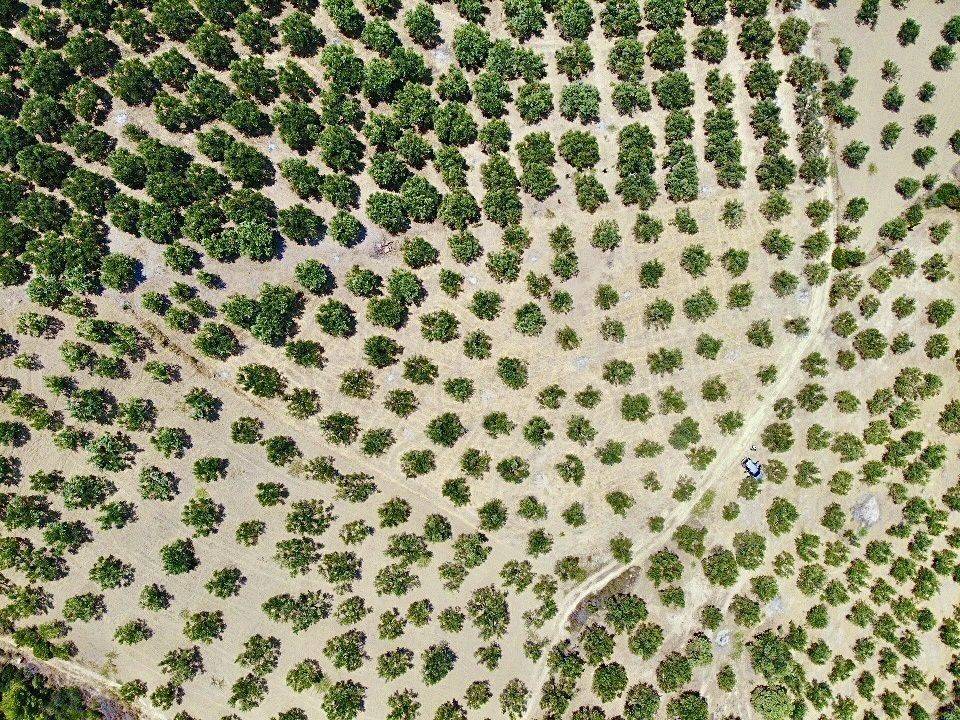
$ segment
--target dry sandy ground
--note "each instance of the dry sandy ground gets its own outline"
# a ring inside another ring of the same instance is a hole
[[[169,465],[184,480],[179,498],[169,505],[139,500],[133,471],[121,475],[119,497],[138,503],[139,521],[124,530],[104,532],[71,561],[72,577],[55,590],[58,605],[69,595],[96,589],[85,577],[96,556],[113,552],[138,568],[133,588],[106,592],[109,615],[102,623],[74,626],[82,660],[122,680],[140,676],[153,686],[160,677],[155,664],[164,651],[182,644],[182,614],[219,605],[200,586],[214,568],[240,562],[249,581],[239,597],[222,603],[229,626],[223,641],[203,648],[208,673],[187,688],[187,710],[202,720],[223,715],[230,683],[241,674],[233,662],[243,639],[255,632],[272,633],[283,640],[282,666],[270,678],[270,700],[248,717],[265,718],[296,704],[318,715],[319,695],[295,696],[281,681],[286,670],[303,657],[320,657],[324,640],[339,629],[320,624],[300,638],[265,620],[258,606],[271,595],[317,587],[310,578],[292,580],[270,560],[274,543],[282,537],[283,508],[262,509],[252,499],[255,484],[273,479],[288,484],[292,501],[329,492],[264,462],[261,452],[226,442],[227,423],[242,415],[257,415],[267,423],[266,434],[294,435],[306,456],[337,454],[346,468],[370,472],[382,488],[376,503],[395,495],[408,497],[416,508],[409,527],[418,529],[427,514],[438,510],[455,522],[455,534],[476,526],[475,507],[498,496],[513,510],[519,498],[532,492],[548,504],[549,518],[540,524],[558,540],[550,556],[533,561],[538,571],[549,572],[556,557],[580,554],[596,572],[586,585],[561,591],[558,620],[543,630],[547,638],[562,637],[567,613],[617,572],[608,560],[608,539],[621,531],[635,540],[637,565],[668,541],[667,533],[653,538],[645,526],[647,516],[669,513],[675,525],[686,518],[686,506],[676,507],[669,495],[680,475],[693,475],[701,494],[710,486],[717,494],[711,511],[697,520],[710,528],[710,543],[728,543],[733,533],[749,528],[765,530],[762,514],[772,495],[767,491],[748,504],[735,522],[722,522],[718,510],[736,495],[739,454],[757,441],[758,425],[730,440],[721,439],[711,419],[720,412],[738,408],[751,418],[778,398],[756,382],[756,368],[818,348],[830,359],[847,344],[820,327],[805,341],[778,330],[781,319],[811,312],[813,293],[777,300],[767,286],[770,272],[783,267],[799,275],[803,262],[798,251],[784,263],[771,263],[757,243],[769,226],[755,211],[761,200],[751,173],[743,191],[728,194],[715,189],[710,165],[700,160],[703,198],[689,206],[702,231],[692,240],[668,227],[658,246],[638,246],[630,240],[608,255],[588,246],[589,231],[600,219],[613,218],[628,239],[636,212],[613,201],[592,217],[576,211],[570,182],[546,203],[526,205],[523,222],[535,235],[523,269],[546,273],[551,255],[545,237],[562,220],[574,229],[582,272],[564,286],[576,300],[570,316],[551,315],[541,338],[521,338],[506,320],[527,297],[521,283],[495,288],[504,295],[506,312],[496,324],[482,323],[466,311],[473,287],[495,287],[478,264],[465,270],[468,291],[454,301],[438,290],[435,268],[420,273],[430,294],[401,339],[408,355],[425,351],[440,367],[441,378],[467,374],[478,382],[478,400],[457,410],[470,431],[452,451],[438,452],[437,472],[409,482],[397,470],[401,453],[427,446],[423,425],[451,404],[438,386],[420,392],[421,408],[402,424],[379,403],[387,390],[403,385],[394,371],[384,372],[373,402],[337,397],[340,372],[364,365],[358,341],[324,339],[331,365],[321,373],[299,369],[277,352],[253,342],[242,357],[211,364],[202,376],[184,362],[184,381],[170,389],[149,381],[105,383],[122,399],[131,395],[154,397],[160,409],[159,425],[183,426],[193,435],[194,449],[184,462],[164,462],[146,442],[139,463]],[[852,130],[835,133],[838,148],[857,136],[869,139],[877,172],[839,170],[839,197],[867,196],[872,208],[863,222],[862,246],[869,251],[877,227],[904,204],[891,188],[897,178],[912,171],[909,154],[920,143],[943,148],[934,165],[946,177],[952,157],[944,147],[960,113],[947,90],[958,71],[937,78],[940,91],[932,106],[941,121],[933,137],[922,142],[907,129],[896,149],[884,153],[875,139],[888,114],[877,109],[886,84],[878,76],[886,46],[876,38],[892,38],[903,14],[885,11],[874,34],[853,24],[850,3],[830,13],[828,37],[836,35],[855,49],[851,73],[861,79],[853,100],[862,118]],[[156,549],[184,532],[178,509],[194,492],[188,462],[211,453],[231,460],[230,476],[207,490],[226,507],[227,519],[220,533],[199,542],[201,569],[181,579],[162,579],[177,598],[169,613],[147,617],[156,635],[141,647],[118,649],[110,639],[114,627],[139,615],[135,589],[162,576]],[[327,407],[360,414],[365,426],[394,426],[400,440],[383,459],[368,460],[352,449],[339,450],[324,443],[314,423],[289,421],[278,403],[253,404],[229,387],[238,366],[263,361],[282,369],[292,386],[317,388]],[[698,287],[709,286],[722,303],[731,280],[716,263],[704,280],[694,282],[676,266],[682,247],[700,242],[717,258],[730,246],[751,249],[751,265],[745,277],[758,291],[752,308],[741,314],[724,308],[706,323],[690,324],[678,310],[672,329],[658,333],[642,328],[642,310],[656,296],[679,304]],[[721,448],[720,461],[698,476],[673,449],[655,461],[633,459],[629,449],[641,438],[663,439],[679,416],[656,417],[637,430],[622,423],[618,408],[623,391],[655,393],[669,384],[682,389],[708,443]],[[902,365],[921,364],[956,382],[949,361],[927,362],[921,347],[930,330],[919,312],[906,323],[893,321],[888,300],[908,290],[921,305],[943,295],[945,283],[933,284],[900,280],[884,295],[885,305],[870,324],[889,334],[896,328],[918,335],[917,347],[907,355],[831,373],[823,382],[829,393],[854,386],[862,400],[889,382]],[[318,257],[331,266],[339,281],[356,262],[386,274],[400,258],[371,256],[381,234],[374,232],[354,249],[289,246],[283,261],[266,266],[208,264],[227,281],[228,292],[255,293],[261,282],[292,282],[292,267],[303,258]],[[491,477],[475,484],[471,508],[456,509],[438,492],[444,479],[457,473],[458,456],[466,446],[487,450],[496,459],[519,451],[531,461],[531,481],[515,488]],[[446,594],[435,571],[449,550],[439,551],[415,597],[433,597],[436,608],[465,603],[470,590],[493,582],[504,561],[521,556],[532,523],[513,516],[506,529],[490,535],[494,553],[457,594]],[[605,391],[603,403],[591,413],[600,444],[610,438],[627,441],[625,463],[606,468],[562,435],[566,417],[577,410],[569,397],[589,383]],[[440,307],[455,311],[464,333],[480,327],[493,337],[494,358],[482,363],[464,361],[457,343],[439,347],[419,339],[418,316]],[[517,446],[517,435],[493,441],[479,427],[483,414],[505,408],[519,424],[538,414],[548,418],[557,434],[547,453]],[[589,79],[602,89],[604,122],[594,128],[601,140],[600,177],[613,186],[617,132],[626,122],[609,105],[610,74],[603,62],[610,44],[596,34],[596,67]],[[511,599],[512,620],[500,669],[490,677],[495,693],[512,677],[521,677],[538,693],[539,670],[522,656],[522,611],[534,605],[529,592]],[[462,693],[475,674],[472,653],[479,643],[470,629],[449,640],[461,658],[456,671],[436,689],[419,689],[426,709]],[[593,307],[592,297],[599,282],[630,289],[643,262],[658,257],[669,271],[658,291],[621,291],[621,303],[607,314]],[[706,601],[722,606],[738,588],[721,593],[693,578],[687,586],[690,613],[654,616],[671,629],[669,642],[679,647],[695,627],[694,610]],[[149,278],[137,292],[167,289],[172,274],[160,270],[160,247],[114,231],[113,248],[141,257]],[[924,41],[908,53],[896,48],[908,101],[900,114],[906,127],[923,107],[911,94],[929,71]],[[193,384],[206,386],[224,400],[222,419],[214,426],[188,420],[177,403]],[[374,604],[373,620],[391,604],[374,596],[371,583],[387,537],[382,531],[363,546],[366,572],[353,591]],[[645,354],[658,346],[681,346],[688,361],[683,373],[657,380],[646,373]],[[506,391],[494,376],[494,361],[502,354],[530,360],[530,387],[521,393]],[[803,491],[788,484],[775,490],[803,507],[803,524],[815,532],[823,506],[834,499],[822,489]],[[589,464],[589,478],[580,489],[562,485],[552,471],[557,458],[578,450]],[[195,139],[171,135],[153,123],[152,112],[118,106],[106,127],[113,134],[121,112],[159,138],[195,150]],[[603,363],[612,358],[629,359],[638,366],[638,378],[625,389],[609,388],[599,376]],[[267,519],[269,529],[257,548],[241,551],[232,540],[237,522],[254,517]],[[747,326],[757,317],[770,317],[779,336],[773,348],[763,352],[742,341]],[[751,170],[760,154],[745,119],[751,104],[741,86],[735,101],[746,164]],[[718,408],[698,400],[702,380],[719,372],[730,387],[732,399]],[[799,240],[812,231],[801,210],[814,197],[799,190],[791,197],[796,212],[778,226]],[[744,198],[749,221],[732,232],[717,222],[718,209],[728,197]],[[370,661],[356,677],[369,686],[367,717],[383,717],[385,697]],[[725,338],[725,350],[716,362],[701,361],[692,351],[700,331]],[[603,498],[612,488],[628,491],[640,501],[625,519],[612,515]],[[624,321],[629,334],[622,345],[597,340],[597,327],[606,314]],[[581,349],[560,355],[551,340],[557,328],[569,323],[585,338]],[[558,412],[538,407],[535,392],[553,382],[565,387],[569,398]],[[767,623],[774,626],[805,611],[807,601],[791,589]],[[25,456],[25,474],[53,462],[46,440],[35,440]],[[575,499],[585,504],[589,521],[580,531],[565,526],[559,513]],[[950,12],[946,4],[922,9],[926,42]],[[942,215],[933,212],[907,242],[923,260],[932,251],[922,231]],[[63,371],[47,343],[24,342],[24,350],[39,352],[47,374]],[[415,225],[409,235],[423,234],[439,248],[445,265],[450,266],[445,233]],[[280,177],[265,193],[282,208],[297,200]],[[619,649],[618,658],[629,668],[632,682],[650,677],[653,671]],[[649,494],[636,483],[649,470],[661,471],[664,490]],[[401,641],[416,652],[438,639],[434,634],[409,632]],[[278,137],[255,142],[277,162],[288,154]],[[487,222],[475,232],[488,250],[497,248],[499,232]],[[479,198],[479,148],[469,151],[471,188]],[[549,54],[560,44],[553,27],[531,46]],[[369,508],[339,505],[339,523],[370,515]],[[663,112],[656,110],[637,119],[653,127],[662,147]],[[747,65],[735,50],[722,68],[739,78]],[[782,87],[785,127],[795,136],[788,85]],[[308,304],[300,337],[321,337]],[[791,396],[806,379],[785,374],[778,389]],[[554,114],[540,129],[549,129],[555,138],[570,125]],[[828,630],[840,647],[852,641],[843,622]],[[38,375],[11,371],[35,392],[43,391]],[[383,648],[368,622],[368,653],[374,658]],[[116,302],[103,316],[130,322],[131,316]],[[447,38],[455,21],[448,8],[438,8]],[[690,72],[700,89],[707,67],[693,61]],[[800,442],[784,460],[790,467],[806,455]],[[934,434],[936,414],[930,410],[918,428]],[[664,200],[653,211],[666,221],[673,207]],[[693,112],[700,119],[708,106],[700,91]],[[824,477],[832,475],[832,456],[821,457]],[[633,590],[649,598],[654,594],[643,579]],[[957,473],[953,455],[939,483]],[[516,115],[510,115],[516,139],[525,134]],[[61,469],[78,473],[85,463],[78,458]],[[850,505],[863,494],[857,486],[842,503]],[[702,158],[702,134],[699,124],[693,142]],[[174,342],[189,348],[190,338],[170,333]],[[373,330],[359,317],[358,338]],[[363,198],[373,190],[368,177],[362,176]],[[22,307],[1,318],[9,328]],[[203,290],[200,296],[215,302],[225,297]],[[268,63],[277,66],[286,58],[279,52]],[[713,697],[709,671],[702,681]],[[884,522],[894,514],[884,500]],[[866,410],[851,420],[865,425]],[[940,251],[952,252],[955,236]],[[430,58],[439,71],[444,61]]]
[[[272,560],[275,542],[290,536],[283,531],[283,520],[290,503],[305,498],[332,499],[330,486],[320,486],[267,463],[259,448],[234,445],[226,437],[230,422],[244,414],[259,417],[265,422],[264,437],[291,432],[289,420],[258,407],[233,392],[228,383],[220,383],[182,363],[183,382],[170,388],[146,379],[103,383],[122,401],[132,396],[150,396],[158,406],[157,426],[185,427],[192,437],[193,449],[184,461],[167,460],[144,442],[140,465],[156,464],[175,473],[181,479],[180,496],[171,503],[141,500],[134,470],[114,478],[120,490],[114,498],[137,503],[139,520],[123,530],[99,531],[96,540],[68,559],[73,570],[68,581],[50,587],[59,603],[73,594],[98,591],[98,585],[86,579],[86,571],[100,555],[114,554],[136,568],[136,580],[130,588],[104,592],[109,614],[100,622],[75,624],[71,635],[81,650],[80,662],[121,681],[142,677],[152,687],[162,680],[156,664],[165,651],[188,644],[182,635],[183,613],[221,608],[228,624],[223,640],[202,648],[207,673],[187,686],[187,709],[198,718],[218,718],[228,710],[225,704],[230,684],[243,673],[233,663],[245,639],[256,632],[281,638],[283,650],[281,666],[270,678],[270,700],[249,717],[267,717],[286,707],[298,705],[319,712],[319,695],[296,695],[282,682],[287,670],[303,658],[316,658],[327,666],[321,652],[327,638],[344,630],[331,621],[315,626],[299,637],[265,618],[259,606],[272,595],[327,588],[315,575],[293,579]],[[364,580],[353,584],[352,593],[365,598],[375,611],[363,625],[368,635],[367,651],[374,659],[381,651],[401,644],[417,652],[442,638],[450,642],[461,659],[459,667],[470,666],[475,648],[481,644],[468,628],[461,636],[416,633],[412,625],[398,643],[380,643],[376,638],[376,622],[380,612],[395,604],[403,612],[413,599],[432,599],[436,613],[451,605],[464,605],[472,589],[497,582],[497,571],[516,552],[492,537],[493,552],[483,567],[473,572],[458,594],[448,595],[435,571],[438,564],[449,559],[449,548],[434,547],[436,558],[429,568],[415,568],[423,583],[420,589],[394,602],[378,598],[371,585],[377,568],[386,560],[383,555],[387,534],[381,530],[357,550],[364,559]],[[187,534],[179,519],[179,509],[198,489],[189,469],[193,459],[207,455],[223,456],[231,462],[228,478],[202,488],[225,507],[226,519],[217,535],[195,540],[201,565],[192,574],[176,577],[165,575],[157,552],[161,546]],[[327,552],[341,545],[336,536],[339,527],[355,518],[375,522],[371,510],[385,500],[396,495],[407,496],[415,509],[405,528],[415,532],[439,503],[417,498],[374,469],[381,492],[362,506],[337,503],[337,521],[323,539]],[[82,456],[70,459],[40,440],[31,441],[23,463],[24,476],[38,469],[59,469],[66,475],[90,471]],[[225,400],[221,418],[215,426],[190,420],[181,409],[180,396],[195,384],[207,387]],[[201,587],[215,568],[239,566],[248,580],[238,597],[221,602]],[[114,628],[137,617],[144,617],[155,632],[151,640],[131,648],[116,645],[112,639]],[[170,610],[159,614],[141,610],[136,605],[140,588],[154,581],[165,585],[175,598]],[[286,507],[261,508],[253,498],[257,482],[283,482],[291,493]],[[268,527],[256,548],[240,548],[232,538],[237,524],[250,519],[263,519]],[[299,432],[295,438],[307,458],[335,454],[337,449],[318,441],[317,433]],[[488,678],[497,686],[514,676],[509,660],[523,642],[508,637],[502,640],[506,662]],[[474,677],[461,671],[454,674],[434,692],[459,696]],[[528,598],[511,601],[512,634],[521,633],[520,613],[531,606]],[[453,523],[454,536],[475,529],[444,504],[440,509]],[[374,716],[384,714],[385,695],[371,692],[366,709]],[[375,689],[374,663],[353,676]],[[39,376],[21,378],[25,391],[42,392]],[[46,372],[64,372],[47,350]],[[156,359],[182,362],[183,356],[161,351]],[[421,693],[423,702],[438,704],[444,697],[433,697],[429,689]],[[344,471],[364,471],[350,458],[341,465]],[[101,316],[123,321],[121,313],[105,313]]]

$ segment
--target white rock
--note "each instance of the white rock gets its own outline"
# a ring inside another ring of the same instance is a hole
[[[881,515],[879,501],[876,495],[871,493],[861,498],[853,507],[851,512],[853,519],[860,523],[862,527],[870,527],[879,522]]]
[[[126,113],[119,113],[115,118],[115,125],[122,126],[127,123],[128,117]]]

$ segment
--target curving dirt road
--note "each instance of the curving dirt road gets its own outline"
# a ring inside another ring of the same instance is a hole
[[[829,281],[813,289],[810,305],[810,331],[793,348],[778,359],[778,380],[766,392],[753,413],[745,422],[741,432],[725,444],[714,460],[700,478],[697,491],[688,502],[676,505],[666,518],[663,531],[649,538],[637,548],[630,564],[624,564],[611,560],[604,564],[583,581],[572,588],[559,604],[555,630],[550,646],[563,640],[566,635],[569,618],[582,603],[631,570],[640,566],[654,552],[664,545],[676,529],[687,520],[697,504],[731,468],[738,468],[745,448],[767,422],[774,405],[791,381],[803,358],[821,334],[827,317],[829,288]],[[538,706],[543,684],[547,679],[546,652],[537,664],[530,702],[522,720],[529,720]],[[826,187],[825,198],[838,208],[838,198],[842,196],[837,178],[832,176]],[[833,238],[836,227],[835,214],[832,214],[827,227],[828,235]],[[815,52],[819,56],[819,46]]]

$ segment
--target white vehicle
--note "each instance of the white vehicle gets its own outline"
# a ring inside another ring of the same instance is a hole
[[[764,478],[764,472],[761,464],[751,458],[748,457],[743,459],[741,465],[748,474],[755,479],[760,480]]]

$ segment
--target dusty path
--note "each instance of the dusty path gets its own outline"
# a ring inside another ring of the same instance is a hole
[[[809,309],[810,331],[790,350],[778,359],[778,381],[767,390],[751,416],[746,420],[740,433],[725,444],[718,455],[700,478],[697,491],[688,502],[676,505],[666,518],[663,530],[645,541],[635,552],[629,565],[611,559],[571,589],[559,604],[555,631],[549,646],[562,641],[567,634],[567,627],[570,617],[581,604],[627,573],[643,564],[651,554],[661,548],[670,538],[675,530],[689,518],[693,510],[705,495],[713,489],[721,478],[734,467],[738,467],[744,451],[768,420],[774,405],[792,381],[801,362],[823,331],[828,312],[829,280],[813,289]],[[547,678],[546,652],[538,662],[533,681],[531,701],[522,720],[528,720],[533,716]],[[838,208],[838,200],[842,195],[837,177],[832,176],[826,184],[825,198]],[[834,238],[836,227],[836,213],[832,213],[826,229],[829,236]],[[819,45],[814,52],[819,58],[820,50]]]
[[[115,698],[121,683],[110,678],[104,674],[75,661],[57,659],[41,660],[30,654],[28,663],[45,667],[51,671],[57,676],[68,680],[72,683],[89,689],[101,695]],[[137,712],[140,717],[149,718],[153,720],[166,720],[165,716],[155,708],[145,699],[140,699],[131,709]],[[0,646],[4,647],[17,656],[24,657],[22,648],[18,648],[8,637],[0,637]]]
[[[697,504],[733,466],[737,466],[747,444],[756,436],[768,419],[776,401],[791,381],[802,359],[808,352],[815,339],[819,338],[827,313],[828,285],[824,284],[813,294],[811,306],[811,330],[778,365],[782,371],[777,382],[766,394],[754,413],[746,421],[740,434],[727,443],[700,479],[697,492],[687,503],[675,505],[673,510],[665,519],[664,529],[647,540],[635,553],[632,562],[626,565],[613,560],[604,564],[583,581],[571,589],[560,604],[556,631],[550,645],[556,644],[564,638],[569,617],[583,602],[626,573],[642,564],[654,552],[665,544],[677,528],[686,521]],[[539,661],[533,693],[539,693],[546,678],[546,656]],[[832,189],[828,196],[833,203],[835,195]],[[531,717],[529,708],[526,718]]]
[[[449,516],[457,518],[460,522],[474,530],[479,530],[479,520],[474,510],[457,508],[448,502],[440,502],[437,497],[401,479],[396,472],[392,472],[358,455],[349,455],[317,438],[320,432],[303,423],[297,423],[268,403],[260,402],[228,381],[224,380],[202,360],[186,350],[158,326],[132,308],[131,313],[137,321],[139,327],[148,333],[151,338],[189,364],[208,381],[233,394],[243,402],[270,416],[273,421],[284,426],[301,437],[305,436],[314,445],[321,445],[325,453],[334,456],[351,465],[350,471],[360,470],[376,478],[377,482],[392,484],[415,496],[431,507]],[[497,538],[489,538],[493,543]]]

